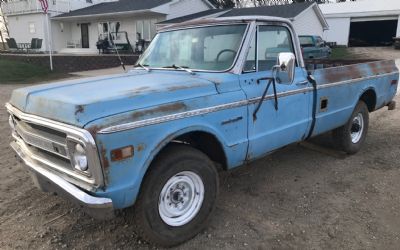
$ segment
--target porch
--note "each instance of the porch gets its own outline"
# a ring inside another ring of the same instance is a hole
[[[66,54],[99,54],[99,52],[114,53],[116,47],[122,53],[141,53],[150,42],[156,34],[156,23],[165,20],[165,15],[156,13],[144,13],[127,16],[123,15],[112,16],[67,18],[52,17],[53,46],[53,50],[59,53]]]

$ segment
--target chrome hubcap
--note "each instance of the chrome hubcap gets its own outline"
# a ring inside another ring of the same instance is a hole
[[[164,186],[160,194],[159,201],[159,213],[162,220],[170,226],[181,226],[186,224],[192,220],[198,213],[204,200],[204,185],[200,176],[193,172],[189,171],[183,171],[170,178]]]
[[[355,144],[359,142],[362,136],[364,128],[364,122],[362,113],[358,113],[356,117],[354,117],[351,128],[351,136],[352,144],[353,142]]]

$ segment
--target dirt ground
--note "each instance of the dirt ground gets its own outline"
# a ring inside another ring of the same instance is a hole
[[[357,58],[366,58],[381,59],[392,60],[396,59],[400,59],[400,50],[396,50],[391,47],[352,47],[347,50]]]
[[[208,229],[178,249],[400,249],[400,110],[390,111],[383,109],[371,114],[369,135],[361,152],[353,156],[342,157],[338,154],[322,153],[301,145],[292,145],[254,163],[233,171],[220,173],[221,190],[215,215]],[[9,99],[11,91],[17,86],[0,85],[0,249],[147,249],[156,247],[142,241],[135,233],[130,217],[132,209],[122,211],[117,218],[111,221],[97,221],[90,218],[62,198],[41,192],[34,187],[28,174],[22,169],[17,167],[14,155],[8,144],[11,139],[9,135],[8,118],[3,105]],[[316,145],[331,145],[329,133],[313,140]]]

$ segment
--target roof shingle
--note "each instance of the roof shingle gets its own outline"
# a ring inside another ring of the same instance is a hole
[[[245,8],[236,8],[228,10],[226,8],[225,10],[219,9],[209,10],[190,15],[164,21],[158,24],[173,24],[191,20],[204,17],[221,12],[221,15],[217,15],[217,17],[224,17],[247,16],[272,16],[286,18],[290,19],[295,17],[315,3],[311,2],[306,2],[304,3],[297,3],[285,5],[266,6]]]
[[[290,19],[295,17],[315,3],[312,2],[307,2],[303,3],[297,3],[285,5],[266,6],[247,8],[236,8],[220,16],[223,17],[246,16],[250,15],[259,16],[274,16],[279,17],[286,18]]]
[[[141,10],[146,10],[151,9],[164,4],[172,1],[170,0],[118,0],[120,1],[102,3],[91,6],[66,13],[56,16],[57,18],[64,17],[85,16],[89,15],[104,14],[110,14],[120,12],[125,12]]]
[[[167,20],[159,23],[157,24],[172,24],[179,23],[187,21],[198,18],[207,17],[207,16],[228,11],[230,11],[227,9],[212,9],[208,10],[196,13],[189,15],[184,16],[172,19]]]

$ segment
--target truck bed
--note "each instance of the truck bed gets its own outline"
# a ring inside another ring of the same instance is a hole
[[[348,120],[358,101],[362,100],[367,103],[370,112],[374,111],[388,105],[396,94],[399,76],[399,70],[393,60],[383,61],[359,60],[341,60],[337,61],[329,60],[313,60],[307,62],[307,68],[314,77],[316,81],[316,95],[314,100],[317,105],[316,109],[316,122],[314,134],[319,134],[336,128],[343,125]]]

